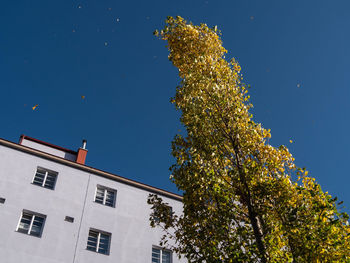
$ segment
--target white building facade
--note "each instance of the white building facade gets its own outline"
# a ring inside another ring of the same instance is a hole
[[[179,259],[169,250],[160,248],[158,244],[162,233],[160,229],[149,227],[150,206],[146,203],[149,193],[156,193],[166,202],[170,205],[175,213],[180,214],[182,210],[181,196],[84,165],[87,151],[85,145],[76,152],[66,149],[22,135],[19,144],[0,139],[0,262],[9,263],[120,263],[182,263],[187,261],[183,258]]]

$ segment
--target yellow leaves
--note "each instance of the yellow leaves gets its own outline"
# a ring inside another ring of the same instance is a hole
[[[289,141],[292,145],[293,141],[293,140],[289,140]]]
[[[159,32],[160,31],[156,30],[153,32],[153,36],[154,35],[158,37],[159,36]]]
[[[240,64],[239,66],[237,62],[234,66],[234,70],[237,72],[240,72],[241,70]]]
[[[38,106],[38,104],[37,104],[33,106],[32,108],[33,112]]]

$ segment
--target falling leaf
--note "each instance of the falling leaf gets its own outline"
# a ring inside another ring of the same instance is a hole
[[[36,104],[36,105],[32,107],[33,112],[36,108],[37,108],[38,104]]]
[[[83,99],[85,99],[85,96],[83,95],[80,97]]]
[[[293,140],[289,140],[290,143],[293,143]]]

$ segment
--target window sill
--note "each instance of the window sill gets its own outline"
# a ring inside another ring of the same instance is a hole
[[[109,252],[106,254],[91,250],[86,248],[85,250],[89,251],[90,252],[102,255],[108,256],[111,254]]]
[[[104,206],[104,207],[115,208],[115,206],[110,206],[94,201],[93,202],[93,203]]]
[[[34,237],[37,238],[41,238],[42,236],[42,234],[38,235],[40,236],[33,235],[26,233],[16,230],[15,232],[28,236]]]
[[[55,186],[53,189],[42,186],[37,184],[31,183],[32,185],[45,189],[53,191],[55,190]]]

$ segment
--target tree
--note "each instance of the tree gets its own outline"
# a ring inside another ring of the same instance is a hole
[[[169,59],[178,70],[182,81],[176,90],[176,95],[171,101],[182,114],[180,119],[187,132],[186,136],[177,135],[172,142],[172,153],[177,162],[170,168],[172,172],[172,180],[183,193],[183,215],[170,214],[166,203],[157,195],[150,195],[148,201],[152,205],[151,226],[160,226],[165,232],[160,245],[166,245],[169,239],[174,239],[175,245],[171,248],[177,253],[186,257],[190,262],[350,262],[350,231],[347,214],[338,212],[335,198],[324,192],[306,170],[295,166],[293,157],[285,146],[274,147],[269,144],[270,132],[254,121],[249,110],[252,106],[249,102],[248,87],[242,82],[241,69],[236,60],[226,61],[225,56],[226,51],[222,45],[219,31],[204,24],[197,26],[187,22],[181,17],[167,17],[165,29],[154,33],[168,43]],[[298,180],[293,182],[292,175],[298,176]]]

